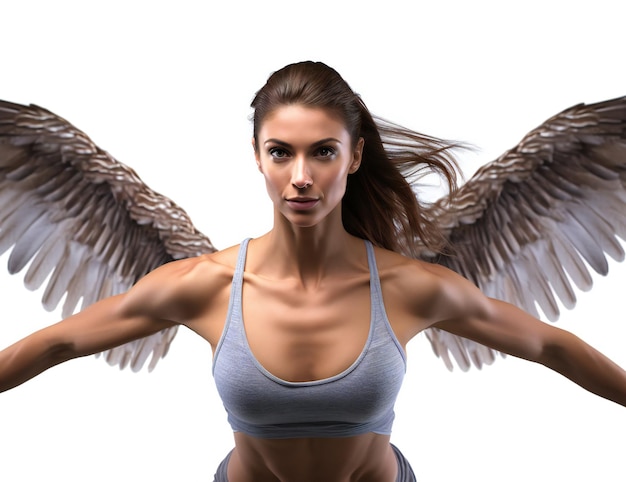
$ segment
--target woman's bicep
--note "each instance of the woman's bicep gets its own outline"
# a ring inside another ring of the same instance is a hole
[[[186,259],[168,263],[159,267],[142,278],[126,293],[97,302],[59,324],[59,332],[65,337],[70,339],[73,348],[79,355],[97,353],[153,334],[179,324],[185,324],[201,315],[206,309],[211,293],[211,286],[207,287],[204,278],[213,279],[212,273],[207,273],[197,259]]]
[[[436,324],[436,327],[510,355],[538,362],[542,360],[546,347],[556,342],[565,332],[538,319],[511,304],[495,299],[491,299],[479,294],[459,315]]]
[[[98,353],[121,345],[137,339],[146,337],[177,324],[168,316],[172,311],[171,307],[177,304],[177,291],[171,287],[178,285],[172,271],[176,268],[163,266],[145,276],[125,293],[109,297],[92,304],[81,311],[50,327],[47,335],[67,350],[69,355],[73,357]]]
[[[93,304],[82,311],[50,327],[45,335],[54,343],[65,348],[70,358],[98,353],[134,340],[148,336],[174,325],[174,322],[162,319],[152,314],[152,310],[147,307],[143,309],[134,305],[133,295],[130,293],[113,296]]]
[[[434,310],[432,326],[461,337],[466,338],[504,353],[523,358],[536,361],[542,356],[544,348],[551,338],[558,337],[557,329],[539,320],[515,306],[505,302],[485,296],[473,283],[453,272],[443,269],[437,268],[432,272],[436,273]]]

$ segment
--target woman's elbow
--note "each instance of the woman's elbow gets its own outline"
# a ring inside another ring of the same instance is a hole
[[[541,364],[558,372],[564,374],[569,374],[582,359],[588,358],[592,349],[578,337],[572,333],[558,328],[553,328],[552,334],[543,341],[542,346],[536,361]]]

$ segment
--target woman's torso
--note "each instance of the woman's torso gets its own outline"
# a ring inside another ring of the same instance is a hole
[[[363,240],[355,240],[361,251],[349,268],[323,279],[313,286],[304,286],[296,279],[272,279],[254,271],[264,263],[255,259],[254,249],[249,253],[243,280],[242,304],[246,338],[252,355],[263,369],[277,378],[291,382],[302,382],[328,379],[346,371],[362,355],[370,334],[371,309],[370,270]],[[342,438],[309,438],[265,439],[236,432],[236,448],[231,459],[229,473],[241,481],[254,480],[258,482],[279,480],[378,481],[393,480],[396,462],[389,445],[389,435],[370,432]],[[376,254],[385,303],[394,307],[386,313],[401,347],[422,328],[410,311],[413,303],[407,301],[402,285],[403,257],[377,249]],[[230,283],[221,282],[218,290],[213,286],[206,312],[187,325],[209,341],[215,350],[223,333],[230,297]],[[217,257],[224,280],[232,278],[239,249],[235,246]]]

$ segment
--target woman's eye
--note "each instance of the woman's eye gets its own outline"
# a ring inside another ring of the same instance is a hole
[[[334,148],[328,147],[321,147],[318,151],[318,156],[324,158],[330,158],[334,156],[335,152]]]
[[[270,156],[275,159],[282,159],[288,157],[288,154],[284,149],[280,148],[271,148],[269,151]]]

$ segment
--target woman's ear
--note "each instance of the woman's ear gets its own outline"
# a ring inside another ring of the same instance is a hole
[[[254,152],[256,164],[259,171],[262,172],[261,164],[260,159],[259,152],[257,148],[256,147],[256,143],[254,137],[253,137],[251,142]]]
[[[360,137],[355,147],[353,154],[353,158],[352,162],[350,166],[349,173],[352,174],[356,172],[359,168],[362,160],[362,155],[364,144],[364,138]]]

